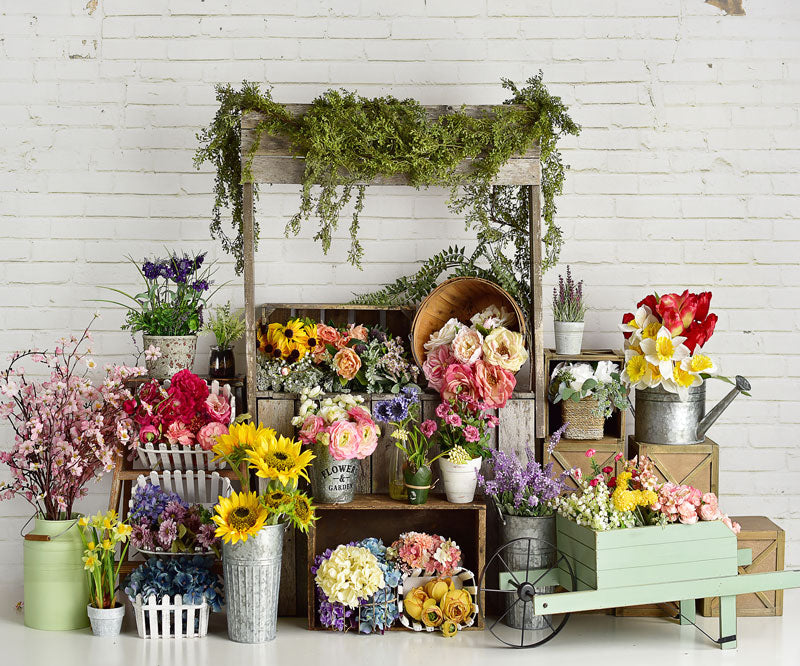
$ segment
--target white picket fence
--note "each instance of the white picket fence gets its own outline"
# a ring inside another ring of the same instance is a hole
[[[156,638],[197,638],[206,636],[208,629],[210,610],[209,604],[205,601],[200,604],[188,604],[184,603],[181,596],[176,594],[172,600],[165,594],[159,603],[155,595],[151,596],[145,601],[140,594],[131,600],[134,611],[139,638],[149,639]]]

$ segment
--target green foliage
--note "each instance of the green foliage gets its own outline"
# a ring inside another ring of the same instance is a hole
[[[559,97],[551,96],[543,84],[541,72],[522,89],[505,79],[502,86],[513,93],[506,105],[472,118],[462,109],[431,119],[416,100],[399,100],[391,96],[368,99],[343,90],[328,90],[315,100],[305,114],[294,118],[284,106],[272,100],[271,91],[261,92],[257,84],[245,82],[238,92],[229,86],[219,86],[216,93],[220,106],[210,126],[197,134],[201,145],[195,156],[196,167],[208,160],[216,167],[215,200],[211,232],[237,260],[237,273],[242,270],[242,182],[252,182],[251,162],[264,133],[286,137],[296,155],[306,158],[300,207],[287,226],[286,233],[298,233],[303,222],[316,215],[320,221],[316,236],[327,253],[343,208],[355,197],[350,229],[351,244],[347,260],[359,267],[364,253],[358,239],[359,217],[364,205],[365,187],[359,183],[405,174],[413,186],[442,186],[450,189],[450,209],[465,216],[468,228],[476,228],[482,256],[490,261],[494,280],[509,282],[516,273],[530,269],[520,265],[528,244],[526,207],[516,206],[512,221],[496,209],[496,198],[521,199],[520,188],[493,188],[490,183],[498,170],[510,157],[523,153],[539,142],[541,147],[543,214],[546,225],[544,266],[555,264],[561,244],[561,233],[554,221],[556,195],[561,191],[565,171],[555,144],[561,135],[579,133]],[[239,152],[242,114],[255,109],[265,116],[255,129],[255,140],[242,164]],[[221,211],[229,207],[236,236],[230,239],[222,230]],[[512,241],[517,253],[511,261],[502,254],[502,246]],[[465,159],[473,159],[473,168],[465,174],[456,168]],[[460,270],[473,270],[474,262],[458,263]]]
[[[215,314],[213,314],[202,329],[204,333],[210,333],[214,335],[218,346],[220,350],[229,349],[239,339],[243,336],[246,330],[246,324],[244,318],[241,313],[232,313],[230,301],[225,304],[217,308]]]

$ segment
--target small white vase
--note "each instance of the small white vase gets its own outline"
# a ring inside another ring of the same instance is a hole
[[[570,322],[554,321],[555,343],[557,354],[566,355],[575,355],[580,354],[582,345],[582,340],[584,328],[584,322]]]
[[[477,485],[477,473],[480,469],[483,458],[477,457],[464,464],[456,464],[445,458],[440,458],[439,463],[441,475],[447,499],[451,503],[468,503],[473,501]]]
[[[87,612],[91,625],[94,636],[107,637],[111,637],[118,636],[120,632],[122,623],[125,613],[125,605],[119,604],[113,608],[97,608],[89,604],[87,607]]]

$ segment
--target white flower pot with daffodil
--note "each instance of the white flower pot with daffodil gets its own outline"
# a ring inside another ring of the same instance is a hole
[[[635,437],[637,441],[655,444],[690,444],[702,442],[709,427],[740,392],[748,394],[750,386],[745,378],[737,376],[735,382],[718,374],[718,365],[700,350],[713,333],[717,317],[709,312],[711,292],[692,294],[686,290],[681,294],[651,295],[641,301],[636,312],[626,314],[620,327],[625,335],[625,366],[621,375],[622,381],[635,390],[636,400],[635,423]],[[713,376],[735,384],[735,388],[706,416],[705,411],[705,380]]]

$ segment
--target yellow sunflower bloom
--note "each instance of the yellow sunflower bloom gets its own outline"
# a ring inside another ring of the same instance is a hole
[[[255,446],[247,450],[247,461],[256,472],[259,477],[277,481],[287,486],[290,482],[296,483],[301,476],[308,481],[309,479],[305,469],[315,456],[308,450],[301,452],[301,443],[280,435],[278,439],[274,437],[257,442]]]
[[[309,351],[308,347],[304,343],[288,342],[288,341],[281,347],[283,359],[290,363],[294,363],[302,359]]]
[[[294,344],[300,346],[306,346],[308,337],[303,320],[299,319],[294,319],[287,322],[282,332],[286,344]]]
[[[295,525],[302,531],[306,532],[316,519],[315,512],[315,508],[311,503],[308,497],[304,494],[300,493],[296,493],[293,498],[293,517]]]
[[[250,423],[232,424],[229,428],[228,434],[224,434],[217,437],[217,442],[212,449],[215,454],[215,461],[227,457],[231,458],[256,446],[259,442],[274,439],[275,435],[275,430],[271,428],[266,428],[261,425],[257,427],[251,421]]]
[[[304,331],[306,338],[305,344],[310,351],[314,352],[323,350],[318,337],[318,333],[317,324],[309,321],[304,325]]]
[[[245,542],[248,537],[257,534],[262,528],[268,516],[267,510],[260,503],[255,492],[234,493],[229,498],[219,497],[219,503],[214,507],[216,515],[211,518],[218,525],[214,535],[221,538],[227,543],[236,543],[240,540]]]
[[[292,504],[292,495],[280,490],[275,490],[264,494],[263,500],[268,509],[277,509],[282,506]]]
[[[277,354],[280,355],[279,343],[284,338],[281,331],[282,325],[278,323],[274,323],[267,326],[260,324],[257,331],[258,348],[261,353],[267,356],[273,357]]]

